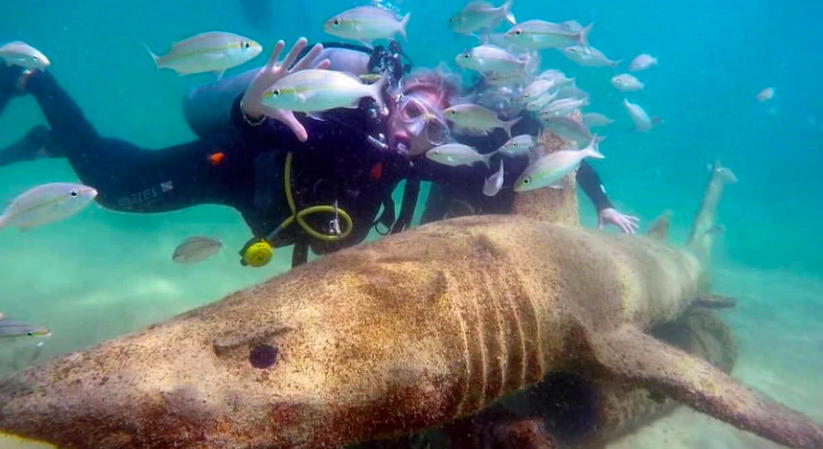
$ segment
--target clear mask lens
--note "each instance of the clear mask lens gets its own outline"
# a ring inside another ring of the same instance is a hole
[[[439,145],[448,141],[449,137],[449,129],[444,118],[439,111],[433,112],[421,101],[410,97],[404,97],[399,106],[398,112],[400,120],[406,124],[409,132],[415,136],[419,136],[423,135],[432,145]]]

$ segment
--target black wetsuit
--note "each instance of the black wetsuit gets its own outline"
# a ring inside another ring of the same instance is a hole
[[[311,238],[294,225],[286,232],[279,235],[278,246],[296,243],[296,263],[303,262],[309,245],[315,253],[322,254],[362,241],[378,220],[387,228],[401,230],[408,226],[417,200],[418,181],[429,180],[455,197],[482,197],[482,185],[490,170],[480,166],[455,168],[439,165],[421,156],[412,161],[406,155],[380,148],[369,142],[368,135],[384,125],[370,115],[367,108],[372,99],[363,99],[359,109],[339,109],[326,113],[323,121],[304,120],[309,137],[307,142],[298,141],[291,130],[278,121],[267,119],[255,127],[243,117],[237,96],[232,108],[230,126],[191,142],[157,150],[144,149],[124,141],[100,136],[73,100],[48,72],[36,71],[26,81],[26,91],[36,98],[51,127],[47,152],[66,158],[82,182],[98,189],[98,203],[113,210],[141,213],[167,212],[202,204],[218,204],[232,207],[240,212],[256,237],[265,237],[291,215],[284,192],[286,154],[292,152],[291,186],[297,211],[314,205],[336,205],[353,216],[353,234],[339,242],[323,242]],[[599,208],[608,202],[593,171],[584,166],[577,175],[580,183]],[[396,221],[391,195],[402,178],[408,180],[400,219]],[[511,203],[511,189],[506,189],[492,200],[498,207],[486,207],[478,212],[504,212]],[[327,234],[330,217],[319,214],[306,219],[312,228]],[[484,144],[487,152],[505,142],[506,136],[495,134]],[[525,166],[525,158],[520,162],[507,161],[507,170],[516,173]],[[382,205],[384,213],[377,217]],[[433,216],[429,207],[428,220]],[[526,132],[516,127],[514,132]]]
[[[220,204],[238,209],[256,237],[264,237],[280,225],[291,213],[285,201],[284,184],[285,154],[292,152],[291,186],[297,210],[316,205],[331,205],[335,203],[353,217],[354,229],[350,237],[335,244],[312,242],[312,250],[321,254],[363,240],[374,224],[377,212],[407,173],[410,166],[408,160],[398,153],[382,150],[368,143],[366,130],[373,128],[365,109],[340,109],[327,114],[325,121],[307,120],[308,142],[300,142],[283,123],[268,119],[258,126],[253,126],[241,115],[238,96],[232,109],[231,127],[191,142],[157,150],[143,149],[125,141],[102,137],[86,119],[78,106],[48,72],[36,71],[27,81],[25,90],[36,98],[51,127],[49,151],[55,151],[67,159],[82,182],[98,189],[98,203],[113,210],[142,213],[165,212],[203,204]],[[328,222],[332,216],[306,220],[319,232],[328,233]]]

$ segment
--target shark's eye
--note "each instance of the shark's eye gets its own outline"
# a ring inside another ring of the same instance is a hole
[[[249,356],[249,362],[254,368],[263,369],[269,368],[275,364],[277,360],[278,352],[277,348],[266,344],[258,344],[251,349]]]

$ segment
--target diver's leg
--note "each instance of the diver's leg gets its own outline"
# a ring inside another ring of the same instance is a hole
[[[0,62],[0,115],[13,97],[22,95],[18,88],[18,82],[24,69],[18,66],[9,66],[2,62]]]
[[[237,208],[241,202],[253,199],[253,162],[247,154],[218,149],[214,143],[203,139],[172,147],[154,150],[143,149],[117,139],[101,139],[104,145],[96,150],[91,157],[75,160],[72,164],[81,179],[98,190],[97,202],[110,209],[127,212],[148,213],[174,211],[202,204],[221,204]]]
[[[0,167],[23,161],[31,161],[41,156],[50,156],[48,150],[50,139],[50,132],[48,128],[42,125],[38,125],[33,128],[20,140],[0,150]]]
[[[37,101],[51,128],[51,142],[55,149],[59,148],[60,154],[66,157],[71,161],[85,156],[101,146],[101,137],[87,119],[78,105],[59,85],[53,76],[46,71],[36,70],[25,76],[23,84],[25,92],[33,95]]]

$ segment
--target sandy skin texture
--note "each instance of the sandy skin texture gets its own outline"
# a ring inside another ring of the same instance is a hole
[[[823,430],[804,416],[749,390],[709,363],[660,341],[643,332],[678,318],[702,298],[703,264],[691,253],[651,239],[552,224],[521,216],[463,217],[432,224],[327,256],[266,282],[147,329],[24,371],[0,383],[0,430],[68,448],[90,449],[195,447],[200,448],[322,448],[409,433],[479,411],[506,396],[540,382],[546,374],[562,372],[654,390],[733,425],[794,448],[823,448]]]

